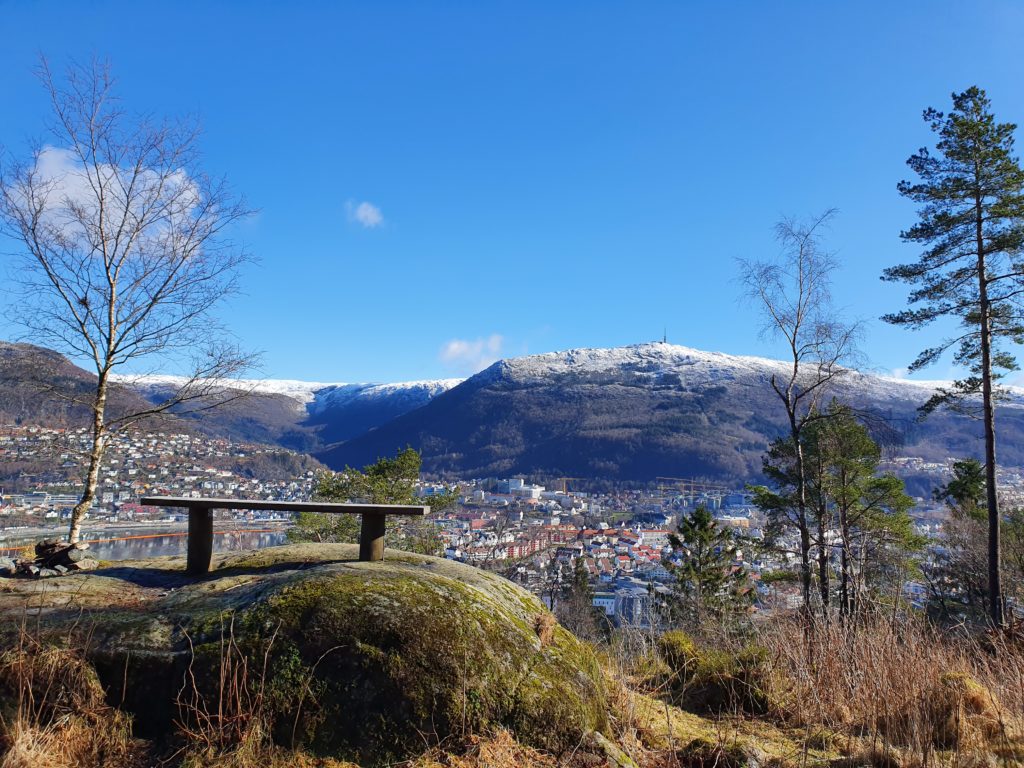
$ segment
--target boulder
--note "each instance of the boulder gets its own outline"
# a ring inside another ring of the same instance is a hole
[[[35,553],[37,557],[45,557],[54,552],[61,547],[61,542],[56,539],[45,539],[35,544]]]
[[[113,699],[135,713],[137,726],[152,733],[165,732],[172,718],[181,717],[173,705],[188,671],[200,695],[216,705],[226,635],[251,669],[264,669],[265,698],[279,742],[368,766],[398,761],[423,751],[424,740],[438,742],[505,727],[522,743],[559,754],[575,749],[594,731],[609,730],[602,674],[592,650],[556,624],[536,597],[499,576],[446,560],[388,550],[384,562],[358,562],[356,546],[302,543],[240,555],[217,555],[217,568],[207,577],[192,580],[182,573],[182,558],[160,558],[137,564],[126,563],[54,582],[54,589],[25,595],[56,635],[75,627],[88,628],[93,662]],[[4,608],[16,606],[0,600],[0,626]],[[74,595],[74,610],[68,609],[68,595]]]

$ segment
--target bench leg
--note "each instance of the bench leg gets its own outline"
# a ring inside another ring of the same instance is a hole
[[[213,543],[213,510],[209,508],[198,508],[189,510],[187,553],[187,573],[194,575],[200,575],[208,573],[212,559]]]
[[[386,516],[381,514],[362,514],[359,561],[383,561]]]

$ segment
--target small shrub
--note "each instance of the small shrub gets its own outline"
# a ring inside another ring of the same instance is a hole
[[[659,642],[659,652],[671,671],[670,688],[680,706],[695,711],[712,713],[739,712],[750,714],[764,714],[771,709],[767,683],[769,675],[768,655],[766,650],[757,646],[745,646],[736,651],[699,648],[690,636],[680,630],[663,634]]]
[[[809,749],[821,751],[834,751],[839,749],[842,743],[842,739],[838,735],[831,731],[823,729],[819,729],[811,732],[804,740],[804,745]]]
[[[693,664],[698,656],[698,648],[691,636],[680,630],[673,630],[663,633],[658,640],[658,650],[666,664],[674,671],[682,670]]]
[[[866,747],[847,757],[833,763],[832,768],[903,768],[904,762],[900,754],[890,747],[883,745],[875,744]]]
[[[537,616],[534,621],[534,629],[543,647],[550,644],[553,638],[554,633],[554,629],[556,622],[554,616],[549,613],[542,613]]]
[[[936,692],[929,696],[934,724],[933,743],[940,748],[956,748],[964,746],[975,746],[989,742],[1003,733],[1003,727],[994,695],[969,675],[962,672],[947,672],[940,677]]]
[[[754,754],[750,750],[735,743],[718,743],[705,739],[697,739],[690,742],[686,747],[675,754],[676,764],[681,768],[753,768],[760,765],[764,762],[760,755]]]

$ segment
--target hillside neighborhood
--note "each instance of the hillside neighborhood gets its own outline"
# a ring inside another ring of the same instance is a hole
[[[673,550],[669,539],[681,515],[701,505],[713,511],[716,522],[735,531],[747,544],[737,552],[736,566],[748,570],[758,594],[757,607],[797,605],[800,593],[795,584],[760,585],[760,573],[792,568],[792,563],[760,552],[766,518],[743,487],[666,477],[645,489],[592,492],[573,490],[568,479],[554,490],[521,478],[460,481],[458,507],[432,517],[447,558],[501,572],[553,604],[577,558],[583,561],[593,592],[592,603],[617,624],[640,625],[650,622],[656,605],[669,592],[683,554]],[[184,510],[143,507],[137,502],[145,495],[305,501],[312,497],[317,471],[315,464],[281,448],[173,433],[141,432],[117,435],[108,450],[97,500],[87,518],[87,528],[102,527],[105,536],[116,535],[118,525],[134,528],[185,524]],[[79,497],[81,482],[75,471],[89,438],[86,430],[10,425],[0,428],[0,466],[25,468],[8,477],[0,498],[0,546],[40,527],[58,531]],[[936,542],[942,538],[943,505],[929,499],[918,498],[913,514],[918,532]],[[895,471],[930,473],[938,484],[949,475],[950,463],[894,458],[889,465]],[[292,516],[284,513],[217,512],[223,528],[256,520],[288,522]],[[1020,472],[1004,469],[1005,495],[1020,499],[1024,486]],[[444,483],[422,481],[417,492],[425,503],[448,488]]]

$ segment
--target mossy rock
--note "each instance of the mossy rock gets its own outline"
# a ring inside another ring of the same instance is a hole
[[[693,711],[712,714],[735,713],[762,715],[772,711],[769,680],[770,672],[766,650],[750,644],[737,650],[726,650],[702,648],[684,631],[674,630],[664,633],[659,639],[658,646],[659,652],[671,671],[667,681],[674,703]]]
[[[207,577],[190,581],[179,572],[180,560],[158,559],[76,577],[76,608],[27,593],[25,603],[38,605],[42,622],[59,634],[74,623],[91,637],[91,655],[114,701],[122,702],[158,730],[184,680],[194,680],[201,693],[215,697],[224,657],[247,666],[248,677],[263,676],[263,708],[274,718],[277,741],[369,765],[400,759],[423,750],[425,741],[439,743],[499,727],[508,728],[519,742],[558,754],[574,748],[592,731],[609,731],[601,671],[593,651],[559,626],[551,626],[550,614],[534,596],[501,577],[438,558],[389,551],[384,562],[360,563],[352,545],[299,544],[216,558],[216,569]],[[110,579],[125,579],[133,585],[128,604],[118,604]],[[82,606],[92,607],[85,617],[78,615]],[[224,637],[234,639],[226,653]]]
[[[953,749],[965,746],[985,745],[1003,735],[1003,725],[1000,715],[1000,708],[993,694],[967,673],[952,671],[941,675],[937,688],[929,697],[932,718],[934,725],[934,743],[938,748]]]

